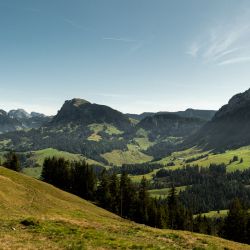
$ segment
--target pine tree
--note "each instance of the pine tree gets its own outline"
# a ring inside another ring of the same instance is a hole
[[[85,167],[86,169],[86,175],[85,179],[87,195],[86,194],[86,199],[93,200],[95,200],[95,196],[97,183],[96,175],[95,174],[92,167],[88,165],[84,160],[82,163],[82,167]]]
[[[101,207],[102,207],[109,210],[111,209],[111,199],[110,186],[110,182],[109,177],[106,171],[107,170],[104,170],[101,175],[99,182],[100,180],[100,182],[97,189],[97,199]]]
[[[177,207],[177,203],[176,190],[174,186],[173,185],[171,189],[170,189],[167,201],[168,205],[169,217],[169,227],[172,229],[177,229],[176,220]]]
[[[18,157],[15,152],[10,152],[5,155],[6,160],[4,164],[4,168],[5,167],[18,172],[21,171],[20,162],[20,161]]]
[[[120,184],[117,175],[114,173],[113,173],[110,178],[110,186],[111,204],[111,211],[117,214],[119,213],[120,199],[120,194],[119,189],[120,191]]]
[[[225,220],[224,231],[224,237],[231,240],[241,242],[245,242],[246,238],[246,233],[248,220],[247,215],[247,210],[245,209],[244,208],[239,200],[240,199],[235,199],[230,206],[228,214]]]
[[[120,180],[120,215],[123,217],[134,219],[136,210],[136,205],[137,193],[130,179],[127,174],[128,173],[123,172],[121,175]]]
[[[149,199],[149,195],[147,189],[147,181],[145,177],[143,177],[140,184],[139,188],[138,201],[139,202],[138,206],[139,218],[138,218],[140,222],[146,224],[148,221],[148,213]]]

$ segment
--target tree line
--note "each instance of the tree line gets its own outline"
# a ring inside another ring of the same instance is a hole
[[[104,170],[98,179],[91,167],[84,161],[80,162],[68,161],[62,158],[57,158],[53,157],[45,159],[41,176],[42,180],[58,187],[59,188],[77,195],[85,199],[96,202],[100,206],[125,218],[133,220],[137,222],[160,228],[169,228],[187,230],[192,230],[192,214],[182,206],[176,194],[175,188],[173,187],[168,199],[163,202],[159,200],[151,198],[148,191],[148,183],[146,179],[142,178],[141,183],[137,185],[133,183],[126,172],[122,172],[120,176],[115,173],[111,174]]]
[[[45,159],[41,179],[59,188],[91,201],[104,208],[125,218],[154,227],[175,229],[180,230],[185,230],[219,236],[227,239],[250,244],[250,215],[248,211],[249,205],[246,201],[249,200],[235,198],[228,204],[229,212],[225,217],[215,218],[209,218],[200,214],[194,216],[193,211],[183,198],[183,192],[178,196],[174,185],[171,186],[167,199],[160,199],[151,198],[148,191],[148,181],[143,177],[140,184],[134,184],[131,180],[126,172],[122,172],[119,176],[115,173],[110,173],[104,170],[101,175],[96,176],[92,168],[85,162],[68,161],[63,158],[57,158],[53,157]],[[228,181],[237,180],[243,177],[243,183],[247,184],[250,178],[250,169],[242,172],[238,171],[232,173],[226,174],[224,166],[218,166],[213,165],[208,169],[199,171],[207,174],[208,179],[213,179],[217,175],[219,179]],[[20,165],[18,157],[15,153],[10,152],[6,156],[6,160],[4,166],[16,171],[20,171]],[[207,190],[203,194],[203,200],[195,199],[188,202],[197,206],[201,203],[203,204],[212,200],[211,196],[206,194]],[[212,190],[216,199],[219,199],[217,193],[220,193],[219,185],[224,184],[219,182]],[[201,183],[210,185],[210,180],[207,182],[202,178],[195,175]],[[196,172],[197,168],[189,170]],[[196,187],[204,188],[205,187],[193,185]],[[226,200],[228,195],[224,193]],[[193,194],[189,190],[188,193]]]
[[[212,210],[220,210],[227,209],[234,199],[238,198],[245,201],[249,206],[250,202],[250,189],[247,187],[250,183],[250,168],[243,171],[235,171],[231,173],[228,173],[225,164],[215,165],[217,164],[212,164],[207,168],[196,166],[187,166],[181,169],[171,170],[162,169],[157,172],[154,181],[154,185],[169,187],[173,185],[177,187],[182,186],[187,186],[186,189],[179,193],[179,197],[183,204],[195,214],[208,212]]]

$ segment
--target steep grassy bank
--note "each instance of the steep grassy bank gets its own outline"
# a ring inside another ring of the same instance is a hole
[[[123,219],[71,194],[62,191],[52,186],[21,174],[13,172],[4,168],[0,167],[0,212],[1,216],[0,223],[0,249],[250,249],[248,246],[228,241],[219,238],[179,231],[165,230],[156,229],[137,224]]]

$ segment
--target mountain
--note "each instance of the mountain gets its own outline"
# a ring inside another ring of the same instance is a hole
[[[149,116],[151,116],[157,113],[152,112],[143,112],[145,113],[137,114],[133,114],[127,113],[126,115],[131,118],[136,120],[140,120],[139,121]]]
[[[199,145],[203,147],[212,149],[223,150],[248,145],[250,144],[250,89],[243,93],[237,94],[230,99],[228,103],[221,108],[214,116],[212,120],[205,125],[194,137],[189,139],[188,141]]]
[[[72,123],[79,124],[86,126],[90,124],[97,123],[106,123],[111,124],[122,130],[127,130],[131,125],[131,124],[127,116],[118,111],[111,108],[105,105],[93,104],[85,100],[76,98],[71,100],[66,101],[55,117],[51,121],[50,125],[59,125]]]
[[[8,114],[10,116],[8,117],[14,118],[19,120],[20,119],[27,119],[31,118],[31,115],[23,109],[19,109],[15,110],[10,110]]]
[[[43,114],[35,112],[31,112],[30,114],[24,110],[22,109],[17,109],[15,110],[10,110],[8,114],[8,115],[10,118],[18,120],[20,122],[21,126],[23,129],[26,128],[30,129],[33,128],[38,128],[46,124],[51,121],[52,117],[46,116]]]
[[[44,114],[36,112],[31,112],[30,116],[34,118],[37,117],[43,118],[41,117],[46,117]]]
[[[98,207],[91,203],[76,196],[60,190],[48,184],[4,168],[0,167],[0,192],[1,202],[0,211],[1,215],[0,234],[1,249],[46,249],[50,250],[55,249],[161,249],[216,249],[220,250],[225,249],[250,249],[248,245],[237,243],[211,236],[182,231],[168,230],[162,230],[135,223],[121,218],[105,210]]]
[[[107,106],[95,104],[93,104],[85,100],[76,98],[71,100],[66,101],[58,112],[57,115],[37,129],[33,129],[28,131],[18,131],[6,134],[0,135],[0,148],[3,150],[11,149],[17,151],[22,151],[24,152],[49,148],[53,148],[62,151],[66,151],[72,153],[83,154],[85,157],[107,164],[107,160],[102,157],[103,154],[117,150],[127,151],[127,147],[128,139],[123,136],[126,131],[130,131],[133,127],[128,117],[120,112],[113,109]],[[34,117],[27,120],[36,119],[41,117]],[[7,139],[8,144],[4,143]],[[22,121],[25,125],[27,124]]]
[[[158,159],[164,157],[169,153],[175,151],[182,143],[184,139],[191,135],[196,133],[206,122],[198,118],[182,117],[176,114],[172,113],[159,113],[147,117],[141,120],[136,126],[137,131],[136,133],[138,137],[143,137],[143,135],[140,135],[140,130],[144,131],[144,137],[147,136],[144,140],[148,138],[149,142],[149,145],[146,149],[145,153],[154,157],[154,159]]]
[[[167,137],[169,136],[178,137],[184,137],[189,135],[197,131],[205,122],[202,120],[197,118],[187,117],[182,117],[178,115],[170,113],[158,113],[152,116],[149,116],[140,121],[137,125],[138,128],[142,128],[148,131],[150,131],[151,136],[157,136],[159,135]]]
[[[94,104],[82,99],[75,98],[75,99],[65,101],[57,115],[51,118],[38,114],[29,114],[30,118],[20,118],[26,116],[23,110],[12,111],[11,114],[16,117],[24,128],[39,128],[28,131],[19,131],[6,134],[0,136],[0,148],[3,150],[12,150],[25,152],[44,149],[51,148],[72,153],[82,154],[86,157],[104,164],[117,164],[116,159],[120,159],[119,164],[136,161],[143,162],[164,156],[170,151],[174,150],[187,136],[194,133],[204,125],[205,121],[198,118],[188,117],[182,117],[173,113],[158,113],[147,116],[137,124],[132,124],[128,116],[105,105]],[[184,114],[191,116],[198,113],[192,110]]]
[[[173,114],[177,115],[181,117],[192,118],[198,118],[206,121],[210,121],[213,117],[216,112],[215,110],[203,110],[193,109],[189,108],[184,111],[180,111],[174,112],[163,111],[155,113],[151,112],[145,112],[141,114],[127,114],[130,118],[138,120],[141,120],[147,117],[152,116],[156,114]]]
[[[206,121],[210,121],[212,119],[216,112],[215,110],[203,110],[193,109],[189,108],[184,111],[173,112],[173,113],[178,115],[182,117],[194,118],[198,118],[203,120]]]
[[[0,110],[0,133],[6,133],[4,132],[14,131],[22,128],[22,125],[17,119],[9,117],[7,113],[3,110]]]

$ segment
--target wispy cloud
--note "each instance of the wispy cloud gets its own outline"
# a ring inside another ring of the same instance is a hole
[[[115,37],[103,37],[103,40],[110,40],[119,42],[132,43],[137,42],[137,40],[127,38]]]
[[[77,22],[73,20],[68,18],[64,18],[63,21],[69,25],[76,29],[88,31],[92,31],[90,30],[92,29],[85,27]]]
[[[192,57],[196,57],[200,49],[200,45],[196,42],[193,42],[191,46],[188,48],[187,53],[188,54],[192,56]]]
[[[250,38],[250,15],[245,16],[239,20],[235,21],[230,24],[222,25],[213,28],[211,31],[204,34],[198,39],[192,42],[188,48],[186,53],[192,57],[200,59],[203,63],[214,63],[218,65],[224,65],[240,63],[249,62],[250,60],[250,48],[249,44]]]
[[[237,57],[226,60],[223,61],[219,63],[219,65],[223,65],[232,64],[238,63],[249,62],[250,60],[250,56],[246,57]]]
[[[128,54],[132,55],[133,54],[139,50],[145,45],[145,41],[141,40],[139,40],[123,37],[113,37],[109,36],[111,37],[103,37],[102,40],[112,41],[117,42],[125,43],[129,45],[130,46],[129,49]]]

